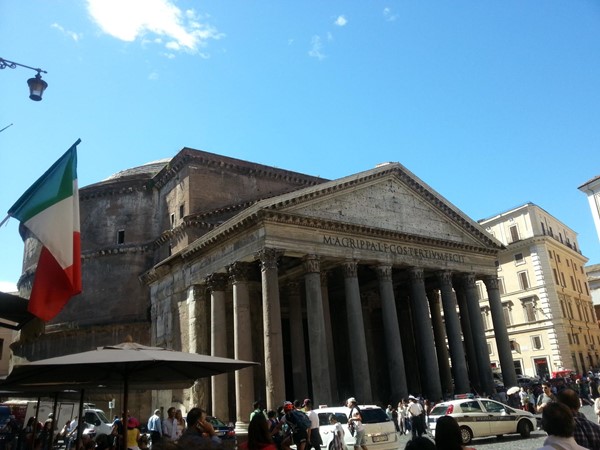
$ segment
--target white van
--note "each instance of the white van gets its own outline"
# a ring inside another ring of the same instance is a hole
[[[374,405],[360,405],[359,407],[362,417],[362,422],[365,428],[366,446],[371,450],[397,450],[400,444],[399,437],[395,425],[382,408]],[[323,441],[322,448],[329,449],[329,446],[333,439],[334,426],[330,425],[329,420],[329,414],[335,414],[337,421],[341,424],[345,434],[344,438],[347,449],[352,449],[355,441],[353,436],[350,433],[347,425],[350,409],[346,407],[324,407],[313,410],[318,414],[319,420],[319,430]]]

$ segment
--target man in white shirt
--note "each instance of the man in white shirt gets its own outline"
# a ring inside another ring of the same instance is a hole
[[[362,416],[358,407],[356,399],[354,397],[350,397],[347,401],[346,405],[350,410],[348,416],[348,424],[353,424],[355,429],[354,436],[355,440],[354,447],[355,450],[363,449],[361,450],[368,450],[366,443],[365,429],[362,423]]]
[[[311,422],[308,444],[306,450],[312,448],[315,450],[319,450],[323,442],[319,431],[319,419],[318,415],[312,408],[312,399],[304,399],[303,405],[305,412]]]
[[[421,437],[424,432],[424,418],[423,413],[424,411],[422,406],[417,400],[414,396],[410,395],[409,398],[408,414],[410,418],[411,422],[412,438]]]
[[[162,437],[171,440],[175,440],[177,436],[176,437],[177,432],[177,428],[175,416],[175,411],[176,411],[175,407],[170,407],[167,411],[167,418],[164,419],[162,425]]]

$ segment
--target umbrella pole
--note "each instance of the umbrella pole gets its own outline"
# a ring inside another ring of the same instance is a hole
[[[41,397],[38,397],[37,400],[35,413],[35,417],[33,425],[32,441],[31,443],[32,449],[35,445],[35,442],[39,435],[38,432],[38,421],[40,405],[41,401]]]
[[[77,449],[83,433],[82,427],[84,423],[83,416],[84,390],[85,389],[81,389],[80,396],[79,408],[78,413],[78,417],[77,436],[75,445],[75,449]]]
[[[127,440],[128,424],[128,376],[126,373],[124,376],[124,382],[123,405],[123,431],[124,449],[128,448]]]
[[[54,432],[57,427],[57,410],[58,396],[58,392],[55,392],[54,397],[52,416],[52,424],[50,432],[50,439],[51,439],[49,448],[54,448]]]

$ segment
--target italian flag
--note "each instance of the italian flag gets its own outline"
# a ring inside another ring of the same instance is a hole
[[[77,178],[77,147],[79,140],[34,183],[8,211],[8,215],[18,219],[43,245],[35,273],[33,285],[28,307],[29,312],[47,322],[55,317],[72,297],[81,292],[81,271],[79,201]]]

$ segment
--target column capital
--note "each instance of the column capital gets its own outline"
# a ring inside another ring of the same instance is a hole
[[[465,273],[461,275],[461,280],[463,281],[465,288],[475,288],[476,282],[476,277],[474,273]]]
[[[233,283],[248,281],[251,275],[253,264],[246,262],[236,262],[226,267],[229,277]]]
[[[444,271],[440,271],[436,272],[436,276],[438,280],[442,286],[452,286],[452,281],[453,275],[451,271],[447,270],[442,270]]]
[[[424,269],[419,267],[412,267],[408,269],[409,277],[410,281],[424,281]]]
[[[346,260],[343,264],[344,277],[347,278],[355,278],[357,277],[357,273],[358,263],[356,260]]]
[[[499,288],[499,281],[497,276],[487,275],[489,276],[484,276],[482,279],[485,285],[487,290],[498,290]]]
[[[260,260],[261,264],[261,272],[269,269],[276,269],[279,257],[283,255],[284,251],[280,249],[270,248],[264,248],[255,253],[255,256]]]
[[[304,269],[306,273],[320,273],[320,258],[318,255],[310,254],[303,257],[303,263]]]
[[[226,291],[228,283],[228,278],[227,274],[223,273],[214,273],[206,277],[206,283],[207,287],[211,292],[218,291]]]
[[[392,281],[392,266],[390,265],[384,264],[380,264],[372,267],[375,271],[380,282],[381,281]]]

